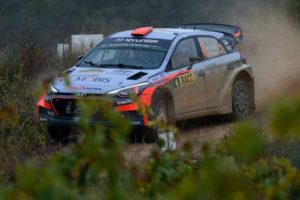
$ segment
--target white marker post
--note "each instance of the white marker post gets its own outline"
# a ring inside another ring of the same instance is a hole
[[[70,52],[69,53],[70,47],[69,49],[69,44],[59,43],[57,45],[57,55],[59,59],[63,59],[67,57],[68,56]]]
[[[167,133],[163,133],[159,134],[159,140],[165,141],[164,142],[164,146],[161,147],[161,151],[163,152],[170,151],[175,151],[177,147],[175,135],[173,132],[169,132]]]
[[[100,42],[103,40],[104,36],[101,34],[86,35],[82,34],[83,35],[72,35],[71,38],[71,45],[72,53],[76,55],[88,53],[87,52],[94,47]]]

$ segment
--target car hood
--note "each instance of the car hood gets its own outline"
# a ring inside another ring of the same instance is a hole
[[[61,93],[74,93],[97,94],[104,94],[108,92],[126,87],[140,83],[148,81],[149,78],[159,73],[159,70],[146,70],[124,69],[118,69],[96,68],[86,68],[74,67],[64,72],[61,76],[56,78],[51,84]]]

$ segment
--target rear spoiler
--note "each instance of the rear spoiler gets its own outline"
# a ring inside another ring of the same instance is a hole
[[[228,41],[231,45],[233,48],[238,44],[240,44],[243,38],[242,31],[240,27],[232,25],[221,24],[211,23],[194,23],[190,24],[185,24],[177,26],[176,27],[176,28],[189,29],[200,30],[217,32],[225,34],[224,35],[224,39]]]

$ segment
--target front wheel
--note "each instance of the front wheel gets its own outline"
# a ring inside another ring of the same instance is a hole
[[[239,80],[234,83],[232,93],[232,100],[233,116],[235,120],[242,120],[248,117],[253,113],[254,109],[254,94],[253,90],[249,84],[245,81],[243,80]]]
[[[144,135],[144,141],[148,143],[150,143],[157,142],[159,139],[159,135],[166,132],[167,125],[168,126],[173,124],[174,113],[173,115],[172,110],[172,102],[168,101],[168,99],[163,96],[159,95],[156,95],[153,99],[152,107],[153,113],[153,117],[152,115],[151,120],[155,120],[157,122],[156,126],[152,128],[147,130]]]

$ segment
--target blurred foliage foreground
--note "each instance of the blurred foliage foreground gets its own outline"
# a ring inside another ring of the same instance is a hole
[[[29,113],[33,113],[34,99],[29,86],[34,78],[28,78],[32,73],[26,74],[26,65],[40,65],[40,63],[12,62],[8,71],[2,70],[0,77],[1,99],[0,126],[1,130],[0,141],[0,199],[144,199],[267,199],[300,199],[300,172],[297,167],[297,158],[291,162],[288,158],[290,152],[278,153],[278,148],[288,149],[289,144],[296,142],[300,133],[300,97],[287,98],[271,106],[268,117],[270,126],[265,130],[260,127],[258,122],[254,120],[237,124],[231,136],[215,146],[208,143],[202,146],[202,155],[200,159],[195,159],[192,152],[195,144],[186,143],[180,151],[162,153],[158,150],[154,150],[151,156],[147,161],[129,165],[126,161],[123,154],[127,145],[127,139],[130,129],[129,125],[118,113],[110,111],[107,116],[115,125],[109,129],[97,124],[89,124],[89,117],[98,110],[103,110],[103,102],[79,102],[83,112],[80,121],[79,126],[83,133],[80,137],[78,142],[68,146],[48,157],[42,162],[27,158],[26,153],[45,145],[46,138],[43,133],[43,128],[34,123]],[[7,157],[13,160],[17,160],[8,174]],[[19,147],[22,151],[14,150]]]

